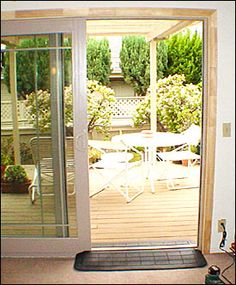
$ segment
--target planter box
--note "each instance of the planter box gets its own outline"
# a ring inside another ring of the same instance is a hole
[[[30,186],[31,182],[31,181],[23,183],[11,182],[1,182],[1,192],[4,193],[28,193],[28,187]]]

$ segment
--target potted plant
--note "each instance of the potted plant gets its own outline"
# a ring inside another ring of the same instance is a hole
[[[89,155],[88,153],[89,159],[89,163],[91,164],[97,162],[101,157],[101,152],[100,152],[97,150],[91,147],[90,146],[88,151]]]
[[[9,165],[5,170],[5,172],[1,180],[1,183],[2,193],[28,193],[28,188],[31,184],[31,180],[29,179],[25,170],[21,165]]]

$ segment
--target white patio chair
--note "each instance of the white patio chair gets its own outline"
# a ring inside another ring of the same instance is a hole
[[[200,161],[201,157],[200,155],[195,153],[191,151],[191,146],[196,146],[199,144],[201,137],[201,129],[200,127],[193,124],[187,130],[182,133],[185,137],[185,141],[187,142],[171,151],[161,152],[157,152],[157,160],[166,162],[167,164],[171,162],[178,161],[187,160],[188,162],[187,168],[188,172],[188,174],[191,170],[191,169],[196,163]],[[175,185],[174,180],[171,176],[171,172],[166,168],[166,171],[168,171],[167,187],[172,190],[176,189],[191,188],[195,188],[200,186],[198,185],[193,185],[178,187]]]
[[[143,160],[143,154],[134,148],[128,147],[122,142],[117,142],[97,140],[89,140],[88,145],[101,153],[101,158],[97,162],[93,163],[89,166],[90,170],[95,170],[102,178],[102,185],[98,185],[98,181],[97,180],[96,190],[89,196],[92,197],[96,195],[110,186],[113,186],[115,190],[119,192],[125,198],[127,203],[131,202],[135,198],[141,194],[144,190],[143,186],[144,176],[141,180],[141,185],[133,185],[133,181],[129,177],[131,171],[135,166],[140,165],[142,166]],[[140,154],[140,160],[133,162],[129,162],[133,157],[131,150],[136,153]],[[130,194],[130,188],[135,189],[134,193]],[[142,176],[143,172],[142,170],[141,174]],[[136,176],[136,181],[138,178]]]
[[[31,184],[29,187],[29,192],[32,205],[36,200],[36,194],[40,196],[51,196],[55,194],[49,189],[52,189],[54,178],[53,179],[54,172],[53,174],[52,155],[52,142],[51,137],[33,137],[30,141],[30,145],[33,159],[35,167],[34,172],[34,176]],[[73,184],[74,172],[73,142],[73,137],[67,137],[65,142],[66,154],[66,164],[67,184]],[[68,193],[68,195],[72,195],[75,193],[74,188],[72,192]]]

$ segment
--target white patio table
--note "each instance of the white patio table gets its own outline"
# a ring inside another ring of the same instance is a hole
[[[156,148],[161,147],[168,147],[181,145],[186,143],[186,136],[183,134],[179,134],[167,132],[158,132],[151,134],[145,134],[141,132],[137,133],[133,133],[118,135],[112,137],[112,141],[117,142],[122,142],[128,146],[137,147],[144,147],[144,161],[146,168],[146,176],[149,180],[151,185],[151,190],[153,194],[155,191],[154,182],[154,178],[153,167],[156,160]]]

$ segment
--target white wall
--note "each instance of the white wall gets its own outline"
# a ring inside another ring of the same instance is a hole
[[[42,9],[56,8],[91,7],[131,7],[180,8],[217,9],[218,17],[218,58],[217,75],[218,79],[217,88],[217,131],[216,154],[215,185],[214,193],[213,216],[211,247],[211,252],[217,252],[221,236],[217,231],[217,219],[226,218],[226,226],[228,233],[228,246],[234,238],[235,228],[235,78],[235,2],[233,1],[86,1],[7,1],[1,1],[2,11],[11,10]],[[222,138],[222,122],[230,122],[232,125],[232,133],[230,138]]]

